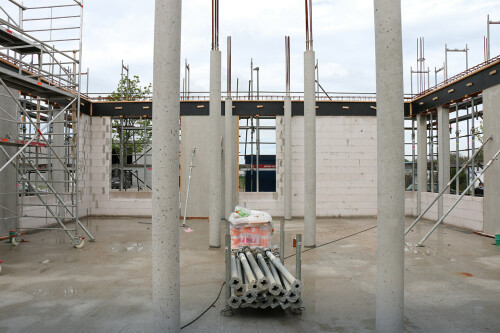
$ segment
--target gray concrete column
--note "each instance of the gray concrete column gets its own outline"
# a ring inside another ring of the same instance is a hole
[[[221,228],[220,224],[221,216],[221,170],[222,166],[221,155],[221,52],[218,50],[210,50],[210,101],[209,106],[210,146],[209,171],[209,247],[220,247],[221,243]]]
[[[438,123],[438,174],[439,192],[441,192],[446,186],[450,180],[450,143],[449,120],[449,109],[444,107],[439,107],[437,115]],[[438,220],[443,214],[443,197],[441,196],[438,200]],[[445,193],[449,194],[449,187]]]
[[[292,148],[292,117],[291,98],[287,96],[284,100],[284,220],[291,220],[292,216]]]
[[[484,197],[483,202],[484,232],[488,234],[500,234],[500,207],[499,203],[500,193],[500,161],[496,160],[484,174]],[[500,148],[500,85],[483,90],[483,110],[484,116],[483,120],[484,128],[483,139],[493,135],[492,140],[484,146],[484,163],[487,163]]]
[[[376,302],[376,331],[385,333],[398,332],[403,332],[404,302],[404,229],[405,219],[404,170],[403,166],[404,156],[404,104],[402,58],[401,1],[395,0],[374,0],[375,20],[376,70],[377,114],[377,206],[378,226],[377,249]]]
[[[57,118],[53,124],[53,133],[56,135],[53,135],[53,144],[54,150],[61,159],[63,161],[65,161],[65,148],[64,141],[65,137],[64,132],[64,115],[62,115]],[[52,156],[51,162],[53,171],[52,172],[53,182],[52,186],[57,193],[62,194],[66,192],[65,180],[67,182],[68,177],[63,165],[59,161],[55,156]],[[58,217],[64,218],[65,214],[65,210],[64,206],[60,205],[58,207]],[[53,112],[54,116],[56,116],[58,112]]]
[[[225,218],[227,219],[234,208],[233,203],[233,198],[234,190],[233,192],[234,182],[234,174],[235,170],[233,169],[234,163],[234,149],[233,123],[232,106],[232,99],[228,97],[225,100],[225,115],[224,119],[225,123],[224,148],[224,153],[225,161],[224,159],[225,169],[225,192],[224,190],[225,198]]]
[[[316,244],[316,113],[315,90],[315,53],[312,49],[304,52],[304,245],[307,247],[314,247]]]
[[[179,92],[180,80],[181,15],[181,0],[156,0],[155,6],[154,55],[153,101],[154,105],[153,114],[153,128],[152,139],[153,143],[152,192],[152,270],[153,322],[155,332],[180,332],[180,274],[179,251],[179,132],[180,107]]]
[[[427,191],[427,116],[418,113],[417,118],[417,191],[417,215],[420,215],[422,210],[421,203],[421,193]]]

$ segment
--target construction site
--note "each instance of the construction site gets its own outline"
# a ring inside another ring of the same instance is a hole
[[[455,39],[438,54],[421,36],[416,40],[416,57],[409,66],[403,65],[403,37],[401,0],[374,0],[372,9],[373,69],[377,92],[330,92],[323,81],[322,62],[329,60],[317,57],[313,34],[313,12],[319,4],[311,0],[301,1],[300,37],[281,36],[279,91],[265,90],[266,82],[260,78],[266,63],[250,57],[244,74],[234,65],[237,49],[228,23],[220,33],[219,0],[211,0],[211,35],[197,51],[211,55],[205,71],[210,83],[198,91],[192,88],[196,68],[181,56],[181,39],[185,47],[182,0],[155,0],[154,14],[154,46],[148,66],[154,68],[152,83],[141,88],[139,78],[122,58],[117,90],[105,92],[89,90],[91,68],[83,68],[84,58],[94,50],[84,50],[84,0],[0,0],[0,332],[405,332],[496,332],[500,331],[500,13],[492,4],[482,19],[483,49],[469,48],[468,40]],[[301,61],[300,84],[292,89],[294,66],[296,57]],[[298,55],[290,45],[304,45]],[[481,62],[470,63],[480,53]]]

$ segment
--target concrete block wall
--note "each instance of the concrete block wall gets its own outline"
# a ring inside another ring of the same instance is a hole
[[[464,196],[458,204],[450,213],[444,221],[445,224],[456,227],[477,231],[483,231],[483,197]],[[416,205],[417,199],[417,192],[411,192],[407,191],[405,194],[405,211],[406,215],[416,217],[417,213]],[[444,194],[443,199],[443,207],[445,212],[449,209],[458,198],[458,195]],[[437,193],[424,192],[422,195],[422,210],[426,209],[428,206],[437,195]],[[438,220],[437,201],[433,206],[424,216],[425,219],[436,222]]]
[[[333,116],[329,117],[316,117],[317,137],[317,215],[322,217],[359,216],[376,216],[377,202],[376,160],[377,156],[376,135],[376,117],[368,116]],[[283,194],[284,172],[283,165],[284,143],[284,126],[283,117],[279,116],[276,121],[277,149],[277,193],[250,193],[240,192],[239,202],[248,206],[253,209],[266,210],[275,216],[283,216],[284,203]],[[292,117],[292,216],[303,216],[304,200],[304,146],[303,117]]]

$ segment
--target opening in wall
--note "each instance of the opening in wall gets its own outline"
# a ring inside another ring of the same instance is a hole
[[[239,118],[239,192],[276,192],[276,117],[269,117],[250,116]]]

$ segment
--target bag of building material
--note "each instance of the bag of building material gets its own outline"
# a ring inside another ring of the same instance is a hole
[[[250,210],[236,205],[235,212],[231,213],[229,217],[231,240],[231,249],[247,247],[254,248],[263,248],[271,246],[271,239],[273,227],[271,222],[272,218],[269,213],[254,210]]]
[[[233,225],[244,224],[263,223],[272,222],[272,218],[269,213],[255,210],[250,210],[244,207],[236,206],[234,212],[230,214],[229,218],[229,222]]]

